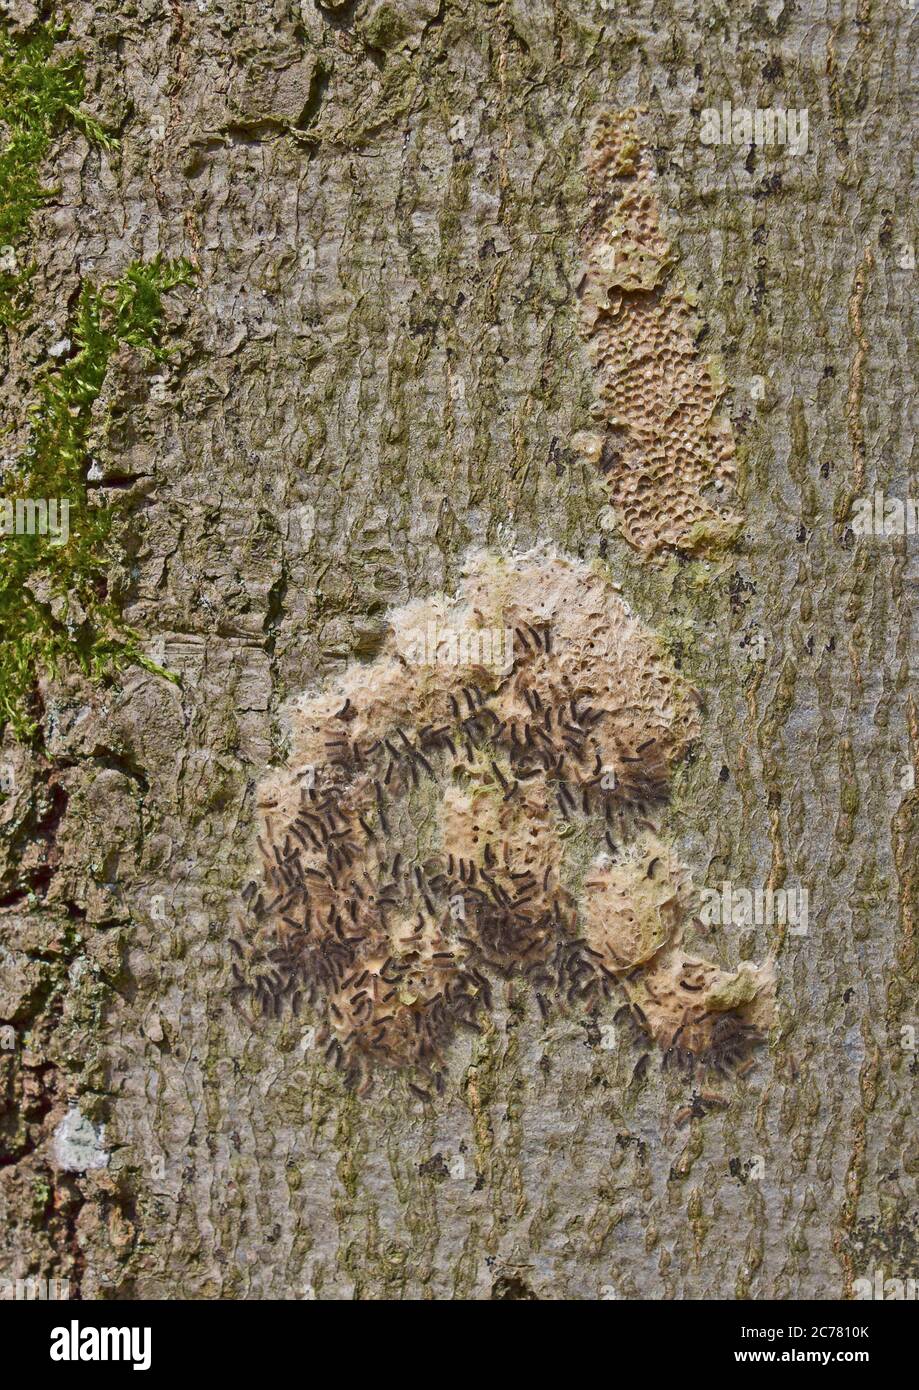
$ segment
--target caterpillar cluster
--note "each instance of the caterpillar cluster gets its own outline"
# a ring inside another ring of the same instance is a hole
[[[364,1088],[378,1065],[403,1067],[440,1090],[449,1043],[459,1029],[476,1029],[490,1006],[494,976],[527,978],[545,1017],[555,1002],[596,1011],[615,989],[626,990],[653,953],[671,942],[681,914],[679,892],[668,883],[633,890],[633,878],[646,872],[635,847],[657,842],[650,817],[668,796],[670,767],[695,731],[696,707],[616,594],[586,566],[539,556],[506,575],[497,561],[482,558],[447,617],[481,624],[486,593],[513,634],[510,670],[493,671],[404,660],[399,637],[418,610],[394,615],[390,644],[373,667],[351,668],[333,690],[303,701],[298,711],[296,762],[261,787],[260,873],[244,888],[244,943],[235,942],[233,1002],[251,1018],[308,1008],[322,1017],[317,1042],[350,1084]],[[586,885],[568,851],[569,841],[581,839],[595,853]],[[656,944],[641,941],[648,913],[664,925]]]

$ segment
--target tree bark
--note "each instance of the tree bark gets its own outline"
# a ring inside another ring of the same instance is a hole
[[[863,1277],[917,1278],[915,1063],[919,716],[914,699],[916,536],[857,538],[848,519],[859,496],[915,494],[907,355],[915,330],[909,90],[917,31],[905,4],[602,4],[595,0],[206,0],[72,1],[70,38],[88,74],[83,107],[119,137],[108,151],[70,127],[58,131],[42,173],[56,194],[32,219],[28,244],[37,265],[26,327],[8,330],[4,422],[22,430],[39,364],[65,328],[83,278],[115,283],[131,261],[188,257],[196,278],[165,296],[172,354],[162,365],[125,345],[107,374],[92,445],[104,497],[124,501],[109,584],[150,660],[181,678],[177,685],[134,662],[109,679],[43,674],[39,746],[4,735],[12,788],[1,802],[0,1033],[0,1276],[68,1280],[79,1298],[841,1298]],[[233,1007],[229,935],[256,858],[257,786],[289,757],[291,704],[380,654],[392,608],[457,588],[471,546],[514,555],[542,545],[599,567],[701,697],[700,733],[660,822],[697,886],[806,889],[808,934],[767,923],[714,925],[690,944],[725,971],[775,958],[775,1019],[749,1071],[706,1080],[667,1066],[636,1037],[606,1048],[598,1021],[560,1008],[544,1020],[520,978],[500,979],[482,1032],[450,1043],[444,1094],[426,1102],[390,1067],[361,1095],[302,1036],[311,1018],[249,1021]],[[595,207],[587,155],[597,119],[633,107],[664,232],[700,324],[699,352],[722,364],[737,455],[739,534],[710,553],[643,553],[618,527],[602,472],[572,441],[596,428],[597,369],[586,344],[579,293]],[[724,103],[809,111],[808,150],[701,143],[701,111]]]

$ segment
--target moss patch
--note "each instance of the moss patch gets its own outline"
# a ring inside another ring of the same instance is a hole
[[[108,598],[106,582],[114,508],[90,503],[87,482],[92,411],[116,348],[127,343],[159,360],[168,352],[162,343],[163,293],[191,279],[192,268],[185,260],[169,263],[159,258],[148,264],[133,263],[116,283],[100,287],[84,284],[74,318],[65,331],[75,350],[69,359],[50,368],[38,383],[38,401],[31,407],[29,438],[23,454],[4,475],[0,519],[0,632],[0,728],[9,721],[20,738],[36,734],[36,682],[40,674],[53,674],[64,660],[74,661],[86,673],[95,677],[114,663],[140,658],[134,636],[121,624],[117,609]],[[51,503],[56,504],[57,534],[40,534],[41,518],[51,512]]]
[[[66,34],[66,28],[50,21],[25,38],[0,31],[0,110],[6,137],[0,157],[0,323],[7,327],[22,318],[24,293],[33,267],[20,265],[15,251],[26,232],[33,213],[55,191],[42,185],[40,171],[56,131],[69,121],[90,141],[107,148],[116,143],[101,125],[79,109],[85,84],[81,57],[74,55],[53,61],[54,48]]]

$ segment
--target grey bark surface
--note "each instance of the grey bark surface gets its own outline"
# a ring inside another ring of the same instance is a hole
[[[55,143],[47,173],[60,192],[35,220],[36,294],[51,342],[83,274],[114,280],[133,258],[189,256],[197,282],[169,297],[175,354],[159,382],[127,351],[109,378],[95,455],[106,477],[132,480],[118,585],[129,621],[181,687],[134,666],[106,687],[67,677],[45,683],[44,754],[4,742],[17,790],[1,805],[0,1016],[17,1038],[1,1055],[0,1276],[68,1277],[81,1298],[843,1298],[861,1276],[917,1277],[915,1058],[901,1030],[916,1026],[917,798],[903,772],[919,758],[915,696],[917,539],[855,543],[844,522],[854,496],[916,493],[907,355],[916,335],[911,119],[917,24],[898,3],[699,4],[644,0],[607,9],[592,0],[416,0],[74,3],[70,39],[86,55],[88,108],[121,137],[116,152],[93,150],[73,131]],[[798,938],[769,926],[712,928],[703,950],[725,968],[777,955],[778,1021],[753,1070],[722,1085],[729,1107],[677,1124],[695,1086],[653,1058],[641,1076],[628,1038],[612,1051],[575,1016],[542,1021],[522,983],[500,984],[490,1027],[452,1045],[446,1095],[426,1105],[396,1072],[357,1097],[289,1019],[249,1027],[229,1001],[231,919],[254,858],[254,786],[284,756],[286,702],[379,647],[388,608],[434,591],[453,592],[470,544],[520,551],[544,542],[605,565],[645,623],[665,639],[704,697],[703,732],[666,822],[697,884],[800,885],[809,890],[810,934]],[[632,105],[655,156],[661,218],[724,366],[741,464],[742,537],[719,562],[649,564],[602,524],[604,485],[569,442],[590,424],[595,385],[578,326],[586,137],[596,116]],[[699,111],[720,104],[809,108],[808,154],[700,144]],[[75,1109],[92,1125],[75,1160],[59,1129]]]

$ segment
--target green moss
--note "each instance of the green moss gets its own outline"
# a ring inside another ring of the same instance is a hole
[[[392,6],[384,3],[370,18],[364,27],[364,38],[371,45],[384,51],[395,48],[405,36],[408,31],[408,25]]]
[[[742,528],[742,522],[738,521],[733,522],[720,517],[712,517],[695,523],[690,527],[683,547],[691,555],[705,554],[709,559],[725,557],[733,548]]]
[[[45,1175],[39,1175],[32,1180],[32,1221],[36,1229],[40,1229],[47,1219],[48,1208],[52,1198],[52,1189]]]
[[[121,624],[118,611],[107,595],[106,576],[111,555],[110,534],[114,508],[90,504],[87,482],[92,412],[116,348],[127,343],[158,360],[167,354],[162,342],[163,294],[177,285],[190,282],[192,271],[187,261],[168,263],[159,258],[148,264],[133,263],[117,283],[101,287],[84,284],[73,320],[65,330],[75,349],[70,359],[47,370],[38,383],[37,398],[30,411],[29,438],[23,454],[3,476],[3,498],[0,504],[0,633],[0,729],[9,721],[19,737],[33,737],[36,733],[34,694],[38,675],[53,674],[64,660],[73,661],[90,677],[126,660],[141,660],[134,635]],[[57,509],[57,534],[15,534],[30,522],[29,513],[16,507],[55,502]]]
[[[0,31],[0,107],[6,138],[0,158],[0,323],[8,327],[22,317],[24,293],[32,268],[19,266],[15,251],[27,231],[32,214],[55,191],[42,185],[40,171],[56,131],[68,121],[94,143],[107,147],[116,143],[100,124],[78,109],[84,95],[84,77],[80,55],[51,61],[56,44],[66,35],[66,28],[50,21],[24,37]]]
[[[54,671],[66,655],[91,674],[132,650],[130,634],[119,632],[117,615],[105,596],[111,511],[89,505],[86,483],[91,416],[115,348],[125,342],[160,356],[161,294],[188,276],[189,266],[133,265],[115,286],[84,285],[72,324],[65,331],[76,349],[69,360],[48,370],[38,383],[37,400],[30,411],[28,444],[22,456],[4,473],[0,518],[1,569],[0,576],[0,729],[9,722],[21,738],[35,735],[34,694],[38,674]],[[80,110],[85,82],[80,55],[56,57],[56,47],[66,35],[66,27],[49,20],[23,35],[0,32],[0,102],[5,140],[0,157],[0,324],[9,329],[23,319],[32,264],[21,264],[18,253],[33,214],[54,192],[41,182],[41,168],[56,133],[68,122],[94,143],[108,148],[115,142],[98,123]],[[49,531],[48,510],[52,501],[57,515]]]

